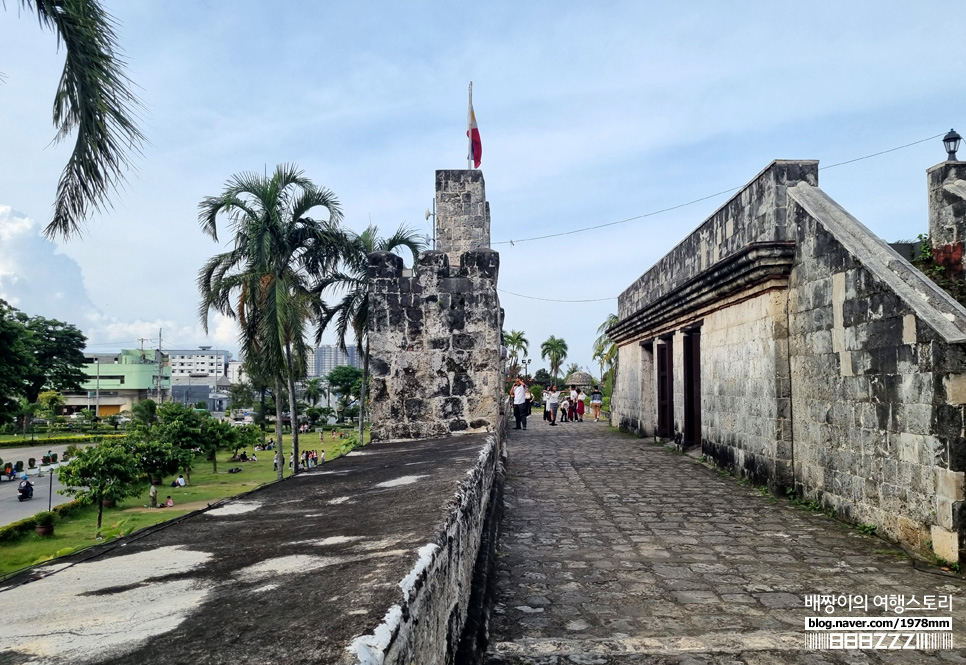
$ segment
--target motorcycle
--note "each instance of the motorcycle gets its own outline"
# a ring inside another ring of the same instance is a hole
[[[18,501],[22,502],[29,499],[33,497],[34,490],[33,485],[28,483],[24,484],[22,483],[18,489]]]

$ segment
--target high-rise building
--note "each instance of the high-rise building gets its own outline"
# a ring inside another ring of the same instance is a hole
[[[316,372],[315,376],[324,377],[333,369],[338,366],[349,365],[362,369],[362,357],[356,346],[348,346],[347,351],[343,351],[336,345],[321,345],[314,350]]]

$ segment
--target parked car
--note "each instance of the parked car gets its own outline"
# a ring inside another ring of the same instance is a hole
[[[120,416],[116,421],[120,424],[127,424],[132,422],[132,418],[125,416]]]
[[[38,417],[37,418],[33,418],[30,422],[30,424],[35,425],[48,425],[49,423],[48,419]]]
[[[72,420],[82,420],[84,417],[82,413],[80,412],[77,412],[70,414],[69,419]]]

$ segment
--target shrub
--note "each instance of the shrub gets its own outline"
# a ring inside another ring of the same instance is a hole
[[[36,528],[36,522],[33,516],[0,528],[0,543],[10,542],[30,533]]]
[[[36,459],[32,457],[28,459],[28,468],[32,469],[35,468],[36,464]]]
[[[52,463],[57,463],[58,461],[58,454],[56,453],[52,453],[50,457]]]
[[[35,526],[41,527],[52,526],[57,515],[52,511],[43,511],[34,515]]]
[[[21,461],[17,461],[15,464],[15,472],[19,473],[23,472],[24,464],[22,460]]]

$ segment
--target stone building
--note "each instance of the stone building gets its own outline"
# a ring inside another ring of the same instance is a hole
[[[619,299],[619,322],[609,333],[619,346],[619,374],[612,402],[612,423],[643,436],[672,439],[684,447],[698,446],[715,463],[778,493],[790,487],[853,521],[877,525],[880,532],[916,548],[930,544],[943,559],[958,560],[966,542],[964,406],[966,395],[966,310],[818,188],[817,161],[774,161],[622,293]],[[937,254],[961,265],[964,230],[963,162],[948,162],[930,170],[930,232],[937,245]]]
[[[489,211],[482,172],[473,170],[444,170],[436,172],[437,250],[421,253],[410,276],[403,276],[403,260],[395,254],[380,252],[369,256],[370,302],[369,337],[370,352],[372,440],[424,438],[491,429],[499,418],[502,386],[500,351],[502,316],[497,290],[500,255],[489,247]]]

